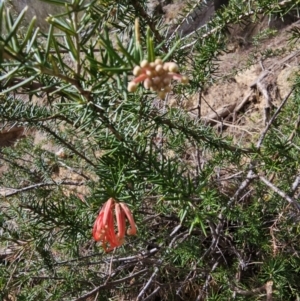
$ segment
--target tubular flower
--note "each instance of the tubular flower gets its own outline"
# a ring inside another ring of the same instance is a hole
[[[103,206],[94,224],[93,231],[93,236],[94,240],[102,242],[102,247],[104,248],[105,252],[109,252],[115,248],[120,246],[124,243],[125,239],[126,223],[126,217],[129,222],[130,226],[127,231],[127,235],[136,235],[137,230],[135,224],[131,211],[125,203],[118,203],[111,197]],[[116,216],[117,226],[117,234],[115,228],[114,215]]]
[[[188,78],[185,76],[178,73],[179,68],[177,64],[173,62],[164,62],[160,59],[157,59],[153,62],[149,62],[145,60],[141,61],[140,66],[137,66],[133,69],[133,73],[135,77],[128,85],[128,91],[132,92],[136,91],[139,83],[143,82],[144,88],[148,90],[149,89],[156,92],[161,99],[164,99],[167,93],[171,91],[171,80],[175,80],[179,81],[184,84],[188,84]]]

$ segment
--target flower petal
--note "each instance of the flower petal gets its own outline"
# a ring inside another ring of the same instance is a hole
[[[97,241],[101,240],[102,232],[101,233],[102,229],[103,215],[104,212],[101,210],[98,216],[95,221],[93,229],[93,234],[92,232],[94,240]]]
[[[125,234],[125,229],[126,225],[125,216],[124,212],[120,206],[119,202],[118,204],[115,205],[116,219],[117,221],[118,233],[117,235],[121,243],[123,243]]]
[[[104,205],[102,210],[104,211],[103,221],[103,225],[106,225],[107,223],[108,218],[109,214],[112,214],[112,210],[115,200],[113,198],[109,198],[109,199]]]
[[[124,203],[120,203],[120,205],[124,212],[130,224],[131,229],[130,227],[127,231],[128,236],[129,235],[136,235],[137,230],[136,227],[133,216],[128,206]]]
[[[109,242],[111,248],[112,246],[113,248],[119,246],[119,244],[114,228],[114,218],[112,210],[111,209],[108,216],[108,220],[106,225],[105,226],[106,233],[107,237],[106,236],[106,241]]]

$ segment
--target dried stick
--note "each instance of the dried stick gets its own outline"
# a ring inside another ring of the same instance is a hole
[[[160,289],[160,287],[157,287],[151,294],[141,301],[144,301],[151,300],[151,299]]]
[[[193,14],[198,5],[202,2],[203,2],[203,0],[199,0],[197,3],[196,2],[187,14],[186,14],[180,23],[174,30],[168,39],[168,41],[169,41],[176,36],[176,34],[185,21]],[[192,32],[192,33],[196,32],[197,28],[196,30]]]
[[[251,164],[249,168],[251,170],[249,170],[245,180],[242,182],[238,188],[235,193],[230,199],[230,200],[227,205],[230,206],[239,196],[244,189],[248,187],[253,179],[256,178],[256,177],[253,171],[253,165]]]
[[[264,108],[265,112],[264,117],[264,122],[266,125],[269,119],[270,111],[270,110],[273,106],[271,98],[268,90],[267,89],[267,85],[264,81],[265,78],[269,76],[271,72],[273,73],[282,67],[283,64],[290,60],[294,57],[299,55],[299,50],[298,50],[285,57],[281,60],[277,61],[273,64],[267,69],[262,71],[260,75],[258,77],[250,86],[251,90],[256,88],[259,92],[260,91],[264,98],[265,102]]]
[[[86,180],[90,180],[91,179],[87,176],[81,171],[69,166],[60,160],[59,163],[61,165],[66,168],[72,172],[77,174],[86,179]]]
[[[217,267],[219,263],[219,261],[221,257],[221,255],[214,264],[211,269],[206,278],[206,280],[198,296],[197,295],[196,301],[200,301],[204,293],[209,285],[209,281],[211,280],[211,274]]]
[[[103,285],[98,286],[89,292],[82,296],[73,300],[74,301],[82,301],[87,300],[87,298],[92,296],[97,293],[101,290],[124,282],[129,280],[146,272],[147,272],[147,270],[146,268],[142,270],[127,277],[122,278],[112,282],[107,283]]]
[[[157,253],[158,251],[158,249],[156,248],[154,248],[144,253],[133,256],[123,257],[121,258],[117,258],[113,259],[114,264],[115,263],[118,262],[122,262],[129,263],[139,261],[145,258],[147,258]],[[104,260],[107,262],[111,260],[111,258],[106,259],[108,260]]]
[[[248,291],[242,290],[238,288],[234,288],[234,291],[238,294],[246,296],[250,296],[257,295],[265,291],[266,291],[267,297],[267,301],[271,301],[272,299],[272,291],[273,281],[268,281],[267,283],[262,286],[258,288],[254,288],[254,289]]]
[[[22,192],[26,192],[32,190],[42,187],[51,186],[64,185],[68,185],[81,186],[87,184],[84,182],[64,181],[60,181],[62,182],[41,183],[39,183],[22,188],[18,189],[8,188],[0,188],[0,195],[4,196],[5,197],[9,197],[17,194]],[[10,189],[14,191],[6,194],[4,190],[4,193],[1,192],[2,189],[6,190]]]
[[[267,89],[266,85],[259,81],[259,82],[256,83],[256,88],[261,92],[264,97],[265,102],[264,107],[264,125],[266,125],[269,119],[270,115],[271,108],[273,107],[273,106],[270,95]]]
[[[169,236],[171,237],[175,235],[182,227],[182,225],[180,224],[176,226],[173,230]]]
[[[271,118],[267,124],[260,137],[256,145],[256,147],[259,151],[260,147],[261,147],[266,135],[270,128],[272,124],[278,115],[289,98],[295,89],[295,87],[294,86],[281,103],[279,107],[277,109],[274,114]]]
[[[182,284],[176,291],[176,295],[178,295],[179,296],[184,286],[187,282],[191,282],[192,279],[194,279],[197,273],[196,270],[196,266],[192,269],[191,270],[185,278],[185,279]],[[191,277],[193,278],[191,279],[189,279],[192,273],[195,275]]]
[[[72,151],[72,152],[76,154],[83,159],[92,166],[95,167],[96,167],[96,164],[95,164],[83,154],[77,150],[75,146],[68,142],[64,139],[62,138],[54,131],[48,127],[44,125],[40,125],[40,127],[50,134],[61,143],[65,145],[65,147]]]
[[[249,100],[252,94],[253,94],[253,90],[250,90],[240,103],[237,105],[236,106],[234,110],[234,112],[235,114],[240,111]]]
[[[136,301],[140,301],[142,296],[143,296],[146,291],[150,285],[153,280],[153,279],[156,275],[158,273],[158,269],[156,266],[153,273],[143,288],[138,295]]]
[[[282,197],[291,204],[295,206],[299,211],[300,209],[300,204],[293,198],[288,195],[273,184],[266,179],[265,177],[261,176],[259,176],[259,179],[275,192]]]
[[[211,124],[215,123],[215,120],[219,120],[227,116],[233,112],[236,106],[236,103],[232,104],[229,104],[218,109],[214,112],[208,115],[202,117],[202,119],[206,120],[206,124]]]
[[[291,187],[291,192],[290,190],[289,196],[290,196],[292,197],[295,193],[300,183],[300,175],[298,175],[293,183]]]

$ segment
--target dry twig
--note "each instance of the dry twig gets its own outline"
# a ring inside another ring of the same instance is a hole
[[[288,195],[273,184],[266,179],[265,177],[261,176],[259,176],[259,179],[270,188],[279,195],[291,204],[295,206],[299,211],[300,209],[300,204],[293,198]]]
[[[64,181],[59,181],[61,182],[40,183],[35,184],[18,189],[10,188],[1,188],[0,191],[0,195],[4,196],[5,197],[9,197],[15,195],[19,193],[25,192],[39,188],[43,187],[54,186],[64,185],[81,186],[87,184],[84,182]],[[6,191],[10,190],[13,192],[8,192]]]

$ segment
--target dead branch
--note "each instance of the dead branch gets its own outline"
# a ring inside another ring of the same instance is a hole
[[[160,286],[158,286],[151,294],[141,301],[144,301],[151,300],[152,297],[160,290]]]
[[[234,201],[234,200],[238,199],[238,198],[242,191],[248,187],[252,181],[252,180],[256,178],[256,176],[253,171],[254,166],[252,164],[249,166],[250,170],[249,170],[245,180],[242,182],[234,194],[231,198],[228,204],[229,207]]]
[[[184,286],[187,282],[191,282],[196,276],[197,274],[196,269],[196,265],[195,265],[188,274],[185,278],[185,279],[181,285],[176,291],[176,295],[180,296],[181,291],[183,290]],[[191,278],[192,273],[193,275]]]
[[[153,279],[156,275],[158,273],[158,269],[159,268],[155,267],[154,271],[149,279],[138,295],[136,301],[140,301],[142,296],[143,296],[153,280]]]
[[[203,117],[201,118],[206,121],[206,124],[210,124],[210,125],[215,123],[215,120],[219,120],[225,117],[226,117],[233,112],[236,106],[236,103],[232,104],[229,104],[218,109],[214,112],[210,114]]]
[[[221,255],[216,261],[212,267],[210,271],[207,275],[206,280],[201,290],[196,299],[196,301],[200,301],[203,295],[206,291],[209,285],[209,281],[211,280],[211,273],[216,269],[219,264],[219,260],[221,259]]]
[[[18,189],[10,188],[0,188],[0,195],[5,197],[9,197],[15,195],[19,193],[25,192],[39,188],[44,187],[51,186],[70,185],[77,186],[81,186],[86,184],[87,183],[83,182],[65,181],[61,181],[59,182],[41,183],[34,184],[29,186]],[[8,190],[12,190],[12,192],[8,193],[10,192],[7,193]]]
[[[125,257],[119,258],[115,258],[111,261],[113,262],[116,263],[116,262],[120,263],[121,262],[128,263],[140,261],[153,255],[157,253],[159,249],[158,248],[154,248],[150,250],[141,254],[136,255],[132,256]],[[110,259],[112,258],[108,258],[104,261],[109,262],[112,260]]]
[[[256,145],[256,149],[257,147],[258,151],[261,147],[264,139],[272,124],[276,118],[287,101],[293,92],[295,88],[296,87],[293,87],[281,103],[279,107],[277,109],[274,114],[271,118],[267,124],[265,128],[261,134],[261,135]]]
[[[148,268],[146,268],[142,270],[129,276],[119,279],[115,281],[109,282],[103,285],[98,286],[89,292],[82,296],[73,300],[74,301],[83,301],[97,293],[101,290],[107,288],[112,287],[116,285],[127,281],[144,273],[147,273]]]
[[[234,121],[236,115],[250,100],[251,95],[253,94],[253,90],[250,90],[247,94],[242,100],[239,104],[235,103],[230,104],[223,106],[222,107],[207,115],[202,117],[203,120],[205,120],[206,124],[211,125],[216,123],[220,120],[225,118],[229,115],[233,113],[234,115],[233,119]]]
[[[300,183],[300,175],[298,175],[293,183],[291,187],[291,191],[290,191],[289,195],[292,196],[294,195]]]
[[[264,97],[265,102],[264,107],[264,124],[266,125],[268,121],[270,118],[270,114],[271,110],[273,107],[273,105],[270,94],[266,85],[260,81],[256,83],[256,87],[257,89]]]
[[[295,206],[299,211],[300,209],[300,204],[293,198],[288,195],[273,184],[266,179],[265,177],[261,176],[259,176],[259,179],[270,188],[279,195],[291,204]]]
[[[252,94],[253,94],[253,90],[250,90],[239,104],[237,105],[236,106],[234,110],[234,112],[235,114],[241,110],[249,101]]]
[[[258,288],[254,288],[254,289],[248,291],[242,290],[238,288],[234,288],[234,291],[238,294],[245,296],[251,296],[260,294],[266,291],[267,299],[267,301],[272,301],[272,291],[273,281],[268,281],[267,283],[262,286]]]
[[[294,52],[285,57],[279,61],[277,61],[266,69],[263,70],[258,77],[250,86],[251,89],[255,89],[258,82],[263,82],[263,81],[271,72],[273,73],[276,71],[280,70],[284,64],[285,64],[289,61],[296,56],[297,56],[300,54],[300,50],[298,50]]]
[[[285,63],[289,61],[296,56],[300,54],[300,50],[298,50],[285,57],[281,60],[271,65],[268,69],[264,69],[258,77],[250,86],[251,89],[256,89],[263,95],[265,103],[264,106],[264,124],[266,125],[270,118],[270,112],[273,107],[272,99],[268,90],[268,85],[275,80],[273,78],[275,73],[279,71]]]

